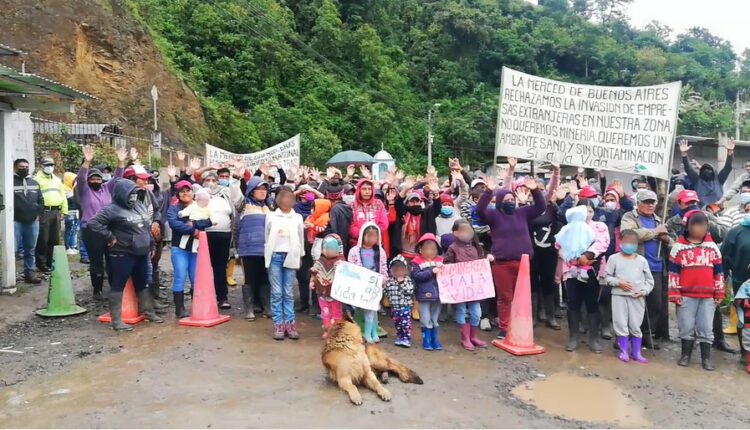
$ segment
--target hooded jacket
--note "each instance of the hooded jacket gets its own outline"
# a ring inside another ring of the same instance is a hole
[[[77,196],[74,191],[74,187],[73,186],[76,178],[76,174],[71,172],[65,172],[63,176],[63,190],[66,196],[68,204],[68,215],[77,214],[80,208],[79,201]]]
[[[116,184],[122,176],[124,170],[118,167],[115,171],[113,179],[103,184],[99,190],[95,191],[88,185],[88,179],[89,169],[81,167],[78,172],[76,182],[75,191],[79,198],[80,210],[80,216],[82,227],[86,227],[88,220],[92,217],[102,208],[110,204],[112,200],[112,193]]]
[[[15,173],[13,177],[14,185],[14,221],[26,224],[32,223],[41,214],[43,206],[43,198],[38,184],[31,176],[21,177]]]
[[[699,198],[702,205],[706,205],[715,203],[723,197],[723,186],[732,170],[732,166],[733,156],[727,156],[725,164],[717,178],[714,168],[710,164],[706,163],[701,166],[698,174],[690,165],[687,157],[682,157],[683,166]]]
[[[425,261],[421,255],[416,255],[412,260],[409,266],[411,270],[411,277],[414,284],[416,298],[418,302],[430,302],[439,301],[439,292],[437,278],[433,271],[437,264],[443,261],[441,257],[437,256],[431,261]],[[428,240],[436,241],[434,235],[427,233],[420,238],[418,244]]]
[[[349,229],[349,241],[352,245],[358,242],[359,233],[363,225],[368,222],[372,222],[376,224],[381,232],[387,231],[388,225],[388,218],[384,203],[375,197],[375,187],[373,182],[367,179],[363,179],[356,184],[355,199],[350,206],[352,213],[352,220]],[[366,203],[362,201],[360,196],[361,188],[365,184],[370,184],[372,188],[373,192],[371,199]]]
[[[252,192],[259,186],[265,182],[258,176],[252,176],[248,182],[245,196],[245,205],[240,217],[238,225],[238,254],[241,256],[263,256],[265,251],[265,219],[270,210],[267,200],[260,202],[256,200],[252,197]]]
[[[134,182],[126,180],[117,180],[114,189],[111,203],[98,212],[94,217],[89,220],[88,228],[103,237],[108,244],[113,239],[117,239],[117,243],[109,249],[110,255],[115,256],[129,255],[138,256],[146,255],[155,247],[150,228],[152,219],[145,206],[138,200],[130,207],[129,202],[129,195],[139,192]]]
[[[390,274],[386,282],[386,286],[384,292],[392,309],[401,310],[399,309],[411,308],[413,305],[414,286],[408,271],[403,280],[399,282]],[[391,261],[389,265],[389,269],[392,269],[394,263],[399,262],[408,268],[408,263],[404,257],[400,255],[396,255]]]
[[[491,252],[497,261],[520,261],[522,254],[528,254],[530,258],[533,257],[533,250],[529,228],[529,222],[543,213],[546,208],[546,202],[543,193],[537,189],[532,191],[534,204],[516,208],[513,214],[506,214],[499,209],[506,194],[511,191],[504,189],[497,190],[496,195],[497,209],[488,209],[489,204],[492,198],[493,191],[488,189],[481,196],[476,208],[482,220],[490,227],[492,239]]]
[[[375,263],[379,270],[378,272],[383,276],[385,281],[388,274],[387,269],[387,256],[383,247],[382,246],[382,236],[380,228],[374,222],[365,222],[358,233],[357,245],[351,248],[348,255],[348,262],[359,266],[363,266],[360,252],[362,248],[362,233],[367,227],[372,226],[376,227],[378,232],[378,242],[376,246],[379,248],[379,261]]]
[[[333,258],[327,258],[322,253],[318,260],[313,265],[310,270],[310,287],[315,290],[318,297],[326,299],[330,298],[330,294],[336,268],[339,261],[344,261],[343,244],[340,237],[335,234],[329,234],[323,239],[332,238],[338,242],[339,248],[339,254]]]
[[[330,222],[330,218],[331,202],[326,199],[316,199],[312,208],[312,212],[305,220],[305,222],[313,225],[313,227],[306,229],[306,236],[309,243],[313,243],[315,238],[323,238],[331,232],[329,224]],[[337,235],[340,241],[341,238]]]
[[[750,226],[739,225],[730,230],[721,245],[721,255],[723,260],[725,279],[730,279],[731,275],[732,285],[741,285],[750,278],[749,267],[750,269]]]

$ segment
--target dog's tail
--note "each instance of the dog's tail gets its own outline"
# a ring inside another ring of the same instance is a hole
[[[405,383],[412,383],[422,385],[424,381],[414,371],[408,368],[399,362],[393,359],[389,359],[390,363],[390,367],[392,371],[396,373],[401,381]]]

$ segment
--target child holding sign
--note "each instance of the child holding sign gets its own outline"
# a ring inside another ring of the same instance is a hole
[[[443,350],[438,340],[438,322],[440,311],[440,302],[436,276],[442,267],[442,258],[438,257],[439,246],[434,234],[426,233],[418,240],[415,249],[418,254],[412,260],[410,264],[418,305],[424,350]]]
[[[371,222],[367,222],[361,227],[358,239],[358,244],[350,249],[348,260],[349,262],[373,271],[382,275],[384,280],[387,276],[387,259],[385,251],[382,247],[381,242],[381,235],[380,228],[375,224]],[[379,337],[377,331],[377,311],[368,310],[364,310],[364,332],[363,337],[367,343],[375,343],[379,342]]]
[[[404,257],[399,254],[390,262],[390,275],[388,278],[385,289],[385,294],[389,302],[391,315],[396,331],[396,336],[395,345],[408,348],[411,346],[411,311],[413,304],[414,285],[408,273],[408,264]]]
[[[449,247],[445,253],[443,263],[448,264],[472,261],[484,258],[484,252],[469,221],[462,219],[454,223],[452,229],[455,240]],[[454,309],[456,322],[460,328],[462,346],[469,351],[473,351],[475,346],[480,347],[487,347],[486,343],[480,340],[478,336],[481,313],[481,308],[479,300],[465,303],[456,303]],[[495,259],[490,253],[487,257],[490,262]],[[469,322],[465,321],[468,308]]]
[[[342,320],[342,312],[341,303],[331,297],[331,290],[338,261],[344,260],[343,253],[343,245],[339,236],[335,234],[329,234],[322,241],[321,250],[321,254],[310,270],[310,277],[309,288],[315,291],[317,296],[323,328],[323,339],[327,339],[328,329],[333,322]]]

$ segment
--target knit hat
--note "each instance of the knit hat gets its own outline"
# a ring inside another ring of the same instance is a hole
[[[440,202],[441,206],[447,204],[451,205],[452,206],[454,205],[454,201],[452,197],[448,194],[442,194],[440,197]]]
[[[685,213],[682,219],[682,226],[686,228],[691,218],[695,216],[700,214],[704,216],[705,218],[705,213],[704,215],[702,211],[697,209],[693,209]]]
[[[404,257],[400,254],[393,258],[389,264],[389,270],[395,266],[399,266],[408,267],[408,263]]]

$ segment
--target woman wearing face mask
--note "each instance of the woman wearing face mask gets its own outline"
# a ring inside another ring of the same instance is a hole
[[[148,321],[160,323],[164,321],[154,312],[152,296],[146,286],[146,276],[148,261],[154,250],[154,242],[150,229],[151,217],[145,207],[138,199],[138,187],[130,181],[116,181],[111,203],[98,212],[87,224],[90,229],[103,238],[109,249],[110,261],[111,285],[109,300],[112,328],[118,331],[130,331],[133,327],[121,321],[122,294],[127,280],[131,279],[138,298],[139,307],[144,313]]]
[[[396,199],[396,222],[400,234],[391,238],[392,248],[405,257],[410,262],[416,255],[416,245],[420,237],[427,233],[436,234],[436,220],[442,207],[439,201],[435,202],[430,198],[424,204],[423,199],[424,195],[413,190],[414,182],[411,178],[407,178],[399,195]],[[429,197],[434,197],[428,189],[423,189]]]
[[[443,235],[449,235],[453,236],[453,227],[456,221],[462,219],[460,215],[459,210],[455,207],[453,198],[449,194],[445,193],[440,196],[440,212],[435,220],[436,228],[436,234],[439,241]]]
[[[495,286],[499,325],[498,339],[504,339],[509,321],[510,313],[510,306],[513,296],[521,258],[522,254],[528,254],[529,258],[533,258],[533,249],[529,227],[529,222],[543,213],[546,207],[544,195],[533,178],[527,178],[524,184],[530,191],[534,201],[533,205],[516,208],[515,197],[506,189],[500,189],[496,191],[497,185],[494,181],[488,180],[487,189],[481,196],[476,209],[480,217],[490,228],[492,239],[491,253],[495,260],[492,265],[493,281]],[[494,193],[499,205],[499,209],[493,209],[489,206],[492,199]]]

